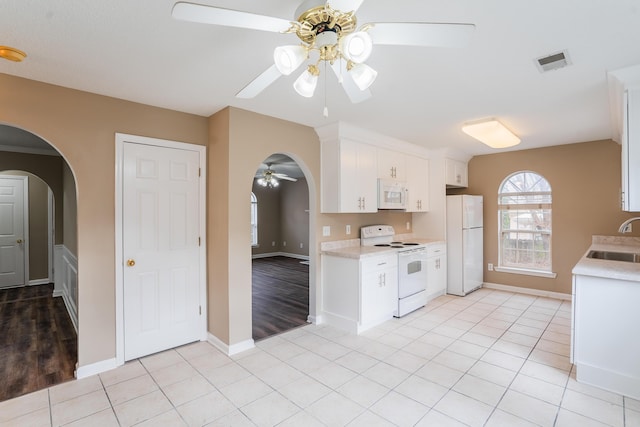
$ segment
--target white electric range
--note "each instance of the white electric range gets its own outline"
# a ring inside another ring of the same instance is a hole
[[[394,241],[395,231],[392,225],[374,225],[360,228],[361,246],[372,246],[388,248],[396,251],[398,256],[398,306],[394,317],[401,317],[425,305],[428,299],[427,290],[427,248],[426,244],[410,241]]]

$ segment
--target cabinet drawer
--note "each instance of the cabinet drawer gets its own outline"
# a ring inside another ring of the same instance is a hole
[[[446,244],[444,243],[439,243],[437,244],[431,244],[427,246],[427,256],[429,257],[442,255],[446,254]]]
[[[397,267],[397,255],[394,253],[392,254],[367,258],[361,261],[362,271],[365,272],[381,270]]]

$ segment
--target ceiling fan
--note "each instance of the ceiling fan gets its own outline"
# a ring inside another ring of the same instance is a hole
[[[289,176],[283,173],[278,173],[271,169],[272,164],[267,164],[267,169],[256,175],[257,183],[259,185],[270,188],[277,187],[279,184],[278,180],[285,180],[295,182],[298,180]]]
[[[357,103],[368,99],[371,95],[369,88],[377,76],[377,72],[365,63],[371,53],[373,45],[391,45],[460,47],[467,44],[476,25],[463,23],[399,22],[385,22],[367,23],[358,27],[356,13],[364,0],[305,0],[295,11],[295,21],[212,6],[183,2],[176,3],[171,14],[175,19],[201,23],[283,33],[295,33],[301,44],[276,47],[274,51],[274,63],[235,95],[240,98],[253,98],[283,75],[288,75],[300,67],[307,59],[311,62],[293,84],[295,89],[300,95],[307,97],[313,96],[320,72],[320,63],[330,66],[352,102]]]

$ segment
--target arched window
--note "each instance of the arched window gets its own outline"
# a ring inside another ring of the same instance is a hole
[[[258,232],[257,228],[258,220],[258,203],[257,198],[253,192],[251,192],[251,242],[252,246],[258,246]]]
[[[540,272],[544,277],[552,272],[551,257],[552,217],[552,194],[551,187],[547,180],[536,172],[528,171],[519,171],[507,177],[502,183],[499,189],[498,202],[499,226],[499,265],[498,270],[520,270],[524,274]]]

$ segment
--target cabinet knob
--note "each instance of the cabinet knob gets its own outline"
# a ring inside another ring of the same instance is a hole
[[[128,259],[126,263],[127,265],[127,266],[131,267],[135,266],[135,260],[131,259]]]
[[[16,242],[18,244],[22,244],[23,242],[23,240],[21,239],[17,239]]]

